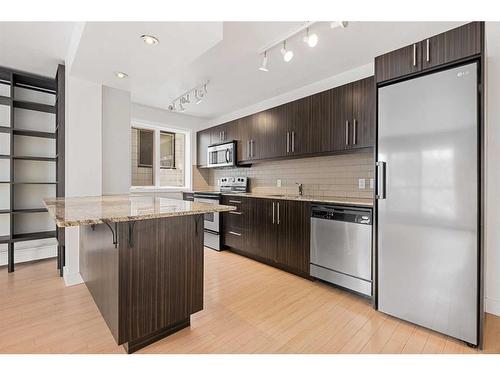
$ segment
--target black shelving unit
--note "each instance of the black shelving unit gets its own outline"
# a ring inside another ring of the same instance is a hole
[[[57,238],[58,242],[57,251],[57,264],[61,277],[64,264],[65,245],[64,240],[64,230],[58,228],[54,230],[33,232],[18,231],[14,218],[20,215],[38,214],[48,212],[41,201],[36,208],[16,208],[14,200],[16,189],[24,185],[55,185],[56,196],[60,197],[64,196],[64,146],[65,128],[64,124],[65,114],[65,66],[59,64],[55,78],[46,77],[7,68],[0,67],[0,83],[10,86],[10,96],[0,95],[0,105],[10,107],[10,124],[0,124],[0,133],[7,133],[10,137],[10,153],[6,155],[0,155],[0,159],[9,160],[10,170],[10,177],[8,181],[2,180],[0,184],[9,184],[10,207],[0,209],[0,215],[9,215],[10,221],[9,235],[0,235],[0,244],[8,244],[8,272],[13,272],[15,268],[15,244],[24,241],[30,241],[51,238]],[[56,181],[17,181],[15,174],[15,161],[30,161],[55,164]],[[14,140],[16,136],[55,139],[55,157],[18,155],[16,153]],[[24,129],[16,125],[15,109],[34,111],[55,114],[54,132],[48,132],[44,129],[36,130],[36,124],[28,126],[33,129]],[[32,91],[51,94],[55,96],[55,104],[51,105],[44,103],[39,103],[35,100],[26,100],[16,97],[16,87]]]

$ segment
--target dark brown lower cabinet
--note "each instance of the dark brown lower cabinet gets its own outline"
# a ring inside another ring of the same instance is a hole
[[[240,254],[305,277],[309,277],[310,237],[310,204],[307,202],[237,197],[240,201],[244,202],[235,213],[223,213],[224,229],[224,243],[232,250]],[[235,197],[225,196],[222,204],[235,204],[230,202]],[[233,218],[238,215],[238,219]]]
[[[190,315],[203,309],[203,215],[195,215],[137,221],[106,225],[82,226],[80,232],[80,268],[81,274],[95,302],[118,344],[123,344],[128,352],[133,352],[190,324]]]

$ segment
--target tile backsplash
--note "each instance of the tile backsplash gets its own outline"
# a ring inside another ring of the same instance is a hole
[[[250,192],[269,194],[298,194],[298,188],[296,183],[302,183],[305,195],[324,197],[332,196],[341,197],[373,198],[373,191],[370,187],[370,179],[374,178],[374,159],[372,153],[354,153],[342,155],[335,155],[297,159],[272,161],[254,165],[246,168],[216,169],[193,169],[193,190],[217,189],[218,179],[222,177],[241,176],[250,177]],[[365,189],[360,189],[358,184],[359,179],[365,179]],[[277,180],[281,180],[281,187],[277,187]]]

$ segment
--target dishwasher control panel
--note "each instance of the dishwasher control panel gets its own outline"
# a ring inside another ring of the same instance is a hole
[[[372,211],[369,209],[361,209],[349,207],[336,206],[318,205],[313,205],[312,210],[311,217],[316,218],[328,220],[334,220],[354,223],[359,224],[372,225]]]

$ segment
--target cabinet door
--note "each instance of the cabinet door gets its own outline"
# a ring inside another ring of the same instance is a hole
[[[268,199],[263,199],[251,198],[248,204],[249,228],[247,237],[248,241],[246,245],[246,251],[251,255],[257,256],[265,260],[273,260],[276,247],[277,235],[276,225],[273,221],[273,201]]]
[[[352,98],[353,102],[352,123],[350,127],[350,148],[361,148],[374,146],[375,138],[375,85],[374,76],[354,82],[352,85]]]
[[[197,132],[197,166],[202,167],[206,166],[208,161],[207,158],[207,149],[211,142],[211,131],[212,130],[208,129]]]
[[[266,131],[266,136],[264,144],[264,157],[270,159],[275,158],[279,158],[287,156],[287,152],[286,150],[287,144],[286,135],[288,130],[286,119],[285,105],[280,105],[266,111],[267,126]]]
[[[385,54],[375,58],[375,74],[377,82],[381,82],[396,78],[402,77],[421,70],[421,47],[419,43],[413,44]]]
[[[306,154],[311,151],[311,143],[312,135],[310,131],[309,132],[311,117],[311,97],[307,97],[288,103],[285,106],[287,129],[288,134],[284,137],[289,137],[288,144],[288,155],[294,156]]]
[[[350,129],[352,126],[352,110],[353,106],[352,101],[352,85],[347,84],[334,89],[334,97],[333,102],[334,110],[334,125],[332,130],[333,136],[333,151],[341,151],[350,148]]]
[[[258,160],[266,158],[268,140],[267,135],[267,125],[268,123],[266,110],[249,116],[249,125],[250,145],[249,143],[250,159],[253,160]]]
[[[465,58],[475,55],[480,54],[482,48],[481,44],[482,22],[473,22],[462,26],[430,38],[425,40],[420,43],[420,47],[422,52],[422,63],[423,69],[430,68]]]
[[[226,128],[226,124],[222,124],[211,128],[211,144],[215,144],[222,143],[224,140],[224,135],[227,131]]]
[[[310,142],[311,150],[313,153],[318,152],[327,152],[335,150],[333,141],[335,121],[334,106],[334,89],[315,94],[311,98],[311,110],[310,133],[311,133]]]
[[[250,149],[249,144],[251,135],[250,128],[251,124],[250,120],[250,116],[246,116],[248,117],[240,118],[238,121],[237,130],[238,128],[237,143],[237,163],[244,163],[250,161]]]
[[[310,260],[310,205],[308,202],[292,201],[284,201],[279,201],[279,208],[278,212],[279,216],[277,249],[276,250],[275,261],[281,265],[303,274],[309,274]]]

